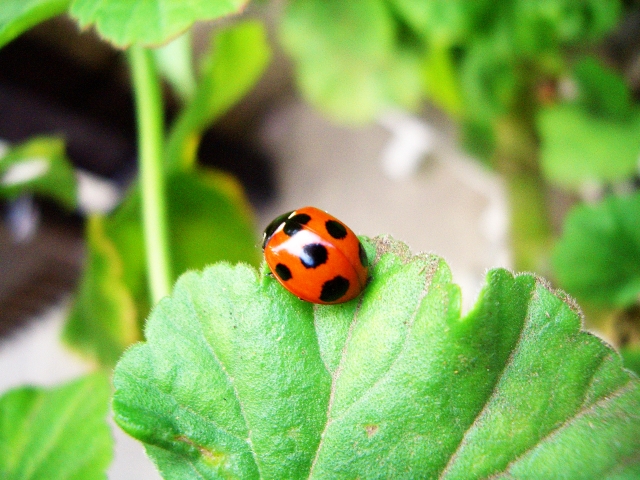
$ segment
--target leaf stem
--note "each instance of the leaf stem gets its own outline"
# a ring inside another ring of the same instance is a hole
[[[171,272],[169,260],[166,201],[162,154],[163,136],[163,116],[160,83],[151,52],[141,46],[135,45],[130,48],[129,59],[132,71],[138,129],[139,169],[142,204],[142,215],[149,287],[153,303],[157,303],[162,298],[170,294]]]
[[[526,111],[505,116],[497,124],[497,149],[494,161],[495,168],[505,179],[511,212],[511,239],[514,262],[514,268],[518,271],[533,271],[544,276],[549,276],[549,255],[553,238],[553,233],[547,199],[547,187],[540,171],[539,162],[539,148],[533,123],[533,115]]]

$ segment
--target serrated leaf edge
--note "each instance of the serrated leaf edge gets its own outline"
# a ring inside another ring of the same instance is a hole
[[[598,372],[607,359],[611,357],[612,347],[598,337],[583,330],[583,316],[577,304],[562,291],[553,289],[548,282],[534,274],[528,273],[514,274],[509,272],[514,279],[523,276],[534,277],[535,285],[531,292],[531,299],[538,295],[538,289],[542,288],[546,290],[560,301],[553,313],[554,317],[563,305],[569,307],[574,314],[579,316],[580,324],[574,335],[586,335],[594,338],[610,350],[608,354],[603,356],[601,362],[593,372],[589,384],[585,389],[585,398],[588,393]],[[523,333],[526,329],[531,317],[528,311],[519,333],[515,347],[510,353],[500,374],[497,378],[492,391],[487,397],[482,408],[474,420],[465,431],[458,446],[437,478],[444,479],[457,459],[460,451],[465,444],[466,438],[483,416],[488,407],[495,396],[505,374],[509,369],[517,353],[519,352],[523,337]],[[586,406],[586,398],[572,416],[554,428],[528,448],[507,463],[502,471],[495,473],[488,478],[493,478],[501,474],[506,473],[509,467],[525,456],[562,429],[572,424],[574,421],[604,402],[621,395],[620,391],[625,389],[628,385],[633,383],[631,376],[628,381],[606,396],[597,400],[590,405]]]
[[[633,389],[634,385],[633,379],[630,377],[627,382],[621,385],[608,395],[596,401],[587,408],[582,407],[569,418],[550,431],[533,445],[507,463],[502,471],[497,472],[488,478],[493,478],[508,473],[509,468],[525,457],[541,445],[558,435],[563,430],[571,426],[575,421],[600,407],[610,401],[622,396],[628,391]]]

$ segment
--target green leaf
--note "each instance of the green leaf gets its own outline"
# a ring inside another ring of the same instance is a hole
[[[55,200],[69,209],[74,209],[77,205],[77,187],[74,169],[66,156],[64,140],[54,137],[36,137],[11,149],[4,157],[0,157],[0,197],[14,198],[24,193],[31,193],[44,196]]]
[[[623,78],[614,71],[603,66],[597,58],[587,57],[582,59],[575,65],[574,70],[579,91],[580,102],[590,114],[608,119],[621,121],[628,120],[632,114],[632,100],[630,91]]]
[[[158,69],[163,76],[171,85],[182,101],[186,102],[192,99],[196,88],[196,83],[195,74],[192,63],[193,63],[192,46],[191,47],[192,38],[191,31],[188,31],[166,44],[152,51],[154,55]]]
[[[124,281],[124,265],[113,241],[106,235],[105,228],[106,218],[96,215],[89,218],[86,228],[87,258],[83,276],[76,294],[76,298],[63,331],[63,337],[66,343],[74,348],[78,348],[83,354],[96,359],[103,365],[114,365],[122,353],[128,346],[141,338],[137,309],[132,295]]]
[[[423,69],[423,78],[424,92],[434,104],[443,109],[446,113],[455,118],[460,117],[463,111],[463,95],[460,86],[460,80],[459,71],[455,62],[453,50],[447,45],[441,45],[433,44],[428,48],[424,58]]]
[[[533,2],[526,0],[516,0],[505,4],[511,4],[508,18],[510,39],[520,52],[534,58],[544,52],[557,51],[564,47],[575,45],[583,48],[590,43],[601,39],[614,28],[621,14],[622,8],[620,0],[586,0],[577,2],[573,0],[540,0]]]
[[[554,250],[552,261],[560,285],[570,293],[582,300],[596,304],[623,307],[636,303],[640,297],[640,207],[640,193],[629,197],[611,197],[595,205],[579,205],[570,212],[565,221],[562,235]]]
[[[285,12],[280,32],[283,45],[295,61],[297,82],[307,99],[318,108],[338,120],[346,122],[357,123],[369,121],[385,110],[396,107],[415,108],[418,104],[422,91],[422,57],[417,50],[399,42],[400,33],[388,8],[383,0],[352,0],[348,2],[328,2],[324,0],[293,0]]]
[[[13,390],[0,397],[0,478],[15,480],[64,480],[79,480],[106,479],[106,470],[112,458],[113,441],[106,420],[111,390],[106,375],[102,373],[96,373],[65,385],[49,389],[30,387],[24,387]]]
[[[548,0],[532,3],[525,0],[519,0],[526,5],[539,5],[540,16],[551,24],[558,39],[564,45],[580,43],[585,44],[600,40],[611,32],[616,26],[623,12],[623,2],[619,0],[589,0],[578,2],[571,0]]]
[[[498,117],[506,114],[512,110],[517,99],[517,93],[522,81],[516,74],[514,67],[515,60],[511,45],[500,37],[496,39],[485,39],[474,42],[467,53],[461,65],[460,76],[460,83],[465,102],[467,116],[480,123],[490,123]]]
[[[71,0],[3,0],[0,4],[0,48],[24,32],[38,24],[50,18],[63,13],[67,10]]]
[[[621,348],[621,354],[624,361],[625,367],[640,375],[640,345],[634,345]]]
[[[100,35],[115,45],[123,48],[135,43],[151,46],[156,46],[164,43],[187,29],[196,21],[211,20],[240,12],[249,0],[80,0],[74,0],[69,13],[75,17],[82,28],[94,25]]]
[[[361,298],[337,306],[315,306],[295,298],[273,279],[246,266],[214,265],[200,273],[190,272],[179,279],[172,294],[154,309],[146,326],[146,341],[128,350],[116,367],[114,409],[116,422],[131,435],[143,441],[165,478],[436,478],[484,478],[501,474],[518,478],[602,478],[608,474],[640,471],[640,381],[622,367],[620,357],[598,338],[580,330],[580,317],[572,303],[531,275],[514,276],[503,269],[491,270],[475,309],[465,317],[460,316],[460,291],[443,260],[431,254],[411,257],[406,246],[385,238],[372,241],[362,238],[372,266],[370,282]]]
[[[492,156],[496,148],[496,132],[491,124],[472,120],[461,121],[460,130],[460,141],[465,150],[487,166],[491,165]]]
[[[223,260],[231,262],[244,262],[254,265],[258,265],[260,254],[251,211],[241,188],[234,178],[221,172],[203,168],[189,173],[177,172],[167,177],[167,202],[172,265],[176,278],[189,269],[200,269],[208,264]],[[133,274],[144,268],[144,248],[142,242],[142,232],[140,196],[136,188],[123,206],[108,219],[106,227],[108,236],[115,242],[118,252],[123,256],[127,283],[130,289],[140,295],[146,287],[146,281],[134,281]]]
[[[134,188],[121,206],[109,217],[92,219],[87,226],[88,263],[82,278],[75,303],[65,329],[65,340],[75,349],[107,366],[112,366],[127,346],[141,336],[140,327],[147,315],[151,304],[147,287],[146,269],[139,189]],[[215,171],[203,169],[188,173],[177,172],[167,177],[167,195],[168,217],[173,270],[178,275],[189,269],[199,269],[215,261],[244,262],[257,266],[260,256],[252,215],[240,188],[232,177]]]
[[[172,127],[167,143],[167,159],[170,165],[191,165],[195,160],[198,140],[201,133],[218,118],[248,93],[254,86],[262,75],[271,58],[271,53],[265,28],[262,23],[255,21],[246,21],[218,31],[213,35],[210,48],[203,60],[197,88],[191,100],[180,114]]]
[[[540,113],[537,121],[541,138],[541,164],[544,175],[550,180],[566,188],[578,189],[585,181],[596,181],[613,182],[629,178],[635,173],[640,153],[640,110],[636,110],[628,121],[623,122],[592,116],[577,104],[563,104],[543,109]]]
[[[469,1],[465,0],[423,0],[417,2],[413,0],[390,0],[391,4],[396,8],[404,20],[419,34],[423,35],[436,44],[449,46],[462,43],[467,43],[472,36],[476,34],[481,24],[487,22],[486,14],[496,8],[493,2],[486,0]]]

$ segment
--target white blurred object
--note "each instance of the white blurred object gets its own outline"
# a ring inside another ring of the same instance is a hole
[[[400,111],[389,111],[378,119],[379,124],[388,129],[392,135],[381,152],[382,169],[388,177],[399,180],[407,178],[415,174],[419,168],[424,158],[434,150],[436,133],[430,126],[420,119],[408,113]]]
[[[2,159],[7,153],[9,149],[9,143],[1,139],[0,140],[0,162]]]
[[[9,201],[6,218],[7,224],[13,240],[17,243],[27,242],[33,238],[37,230],[40,223],[40,212],[35,203],[32,195],[25,194],[12,201]]]
[[[84,213],[107,213],[114,209],[121,197],[121,192],[115,184],[91,173],[81,170],[76,170],[76,174],[78,189],[78,199],[79,209]]]
[[[147,456],[143,444],[131,437],[118,427],[113,420],[111,412],[109,420],[115,442],[114,453],[114,457],[112,462],[108,469],[107,476],[110,480],[162,480],[162,477],[151,460]]]
[[[0,342],[0,392],[26,384],[50,387],[74,379],[90,371],[91,367],[65,349],[59,340],[63,324],[68,314],[68,301],[64,301],[49,310],[39,318],[30,322],[27,327],[15,332],[11,337],[5,338]]]
[[[604,196],[605,188],[603,182],[593,179],[591,180],[585,180],[580,184],[579,191],[580,198],[584,201],[588,203],[594,203],[600,200]]]
[[[50,167],[49,159],[36,157],[23,160],[10,166],[4,173],[0,179],[0,182],[5,186],[12,186],[31,181],[46,174]]]
[[[570,101],[575,100],[578,96],[580,92],[578,86],[576,82],[573,78],[568,77],[564,77],[559,80],[558,85],[558,92],[560,97],[564,100]]]

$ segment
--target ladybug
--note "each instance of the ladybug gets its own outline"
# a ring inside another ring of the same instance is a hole
[[[363,246],[353,231],[336,218],[315,207],[305,207],[279,216],[268,225],[263,234],[263,249],[267,265],[278,281],[293,294],[305,301],[322,304],[335,304],[348,301],[358,296],[364,290],[368,277],[368,261]]]

